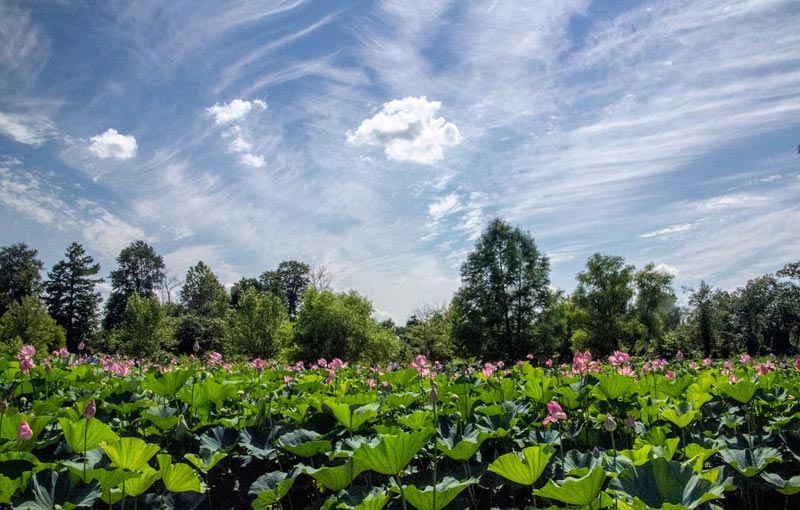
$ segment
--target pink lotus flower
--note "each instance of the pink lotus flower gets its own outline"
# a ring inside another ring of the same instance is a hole
[[[254,369],[259,372],[263,370],[268,364],[268,362],[259,358],[255,358],[251,363]]]
[[[20,361],[19,365],[20,369],[23,373],[24,374],[28,374],[29,372],[35,365],[29,356],[24,356]]]
[[[17,438],[21,441],[26,441],[32,438],[33,434],[33,431],[24,419],[20,424],[18,428],[17,434]]]
[[[492,363],[487,362],[484,365],[482,372],[485,377],[490,378],[494,375],[496,368]]]
[[[286,375],[283,378],[285,384],[289,384],[293,382],[294,378],[291,376]]]
[[[320,368],[327,368],[327,362],[325,358],[321,358],[317,360],[316,365]]]
[[[709,358],[704,358],[703,361],[703,365],[707,367],[711,365],[712,364],[712,360]]]
[[[82,340],[80,343],[79,341],[78,347],[77,345],[79,351],[83,351],[85,348],[85,344]]]
[[[745,354],[740,355],[740,362],[743,364],[747,364],[751,359],[750,355],[749,355],[745,353]]]
[[[555,423],[560,420],[566,420],[567,416],[566,414],[558,403],[554,401],[550,401],[547,405],[547,409],[549,414],[543,421],[543,425],[547,425],[551,423]]]
[[[615,367],[628,363],[630,359],[630,355],[628,353],[622,352],[616,349],[613,354],[608,357],[608,361]]]
[[[666,372],[665,377],[670,380],[672,380],[676,378],[676,374],[674,371],[670,370]]]
[[[431,374],[430,368],[424,355],[420,354],[416,356],[415,360],[410,363],[410,366],[416,370],[417,370],[419,376],[424,378]]]
[[[526,355],[526,358],[529,360],[533,360],[534,357],[532,353],[531,355],[530,353]]]
[[[800,370],[800,358],[797,358],[794,365],[795,367],[795,369]]]
[[[626,367],[619,368],[618,371],[619,374],[624,376],[631,377],[636,377],[636,372],[629,366],[624,366]]]
[[[738,382],[738,380],[735,376],[734,374],[730,374],[729,377],[729,384],[734,384]]]
[[[217,352],[211,352],[208,356],[210,365],[218,365],[222,364],[223,359],[221,354]]]
[[[682,351],[680,350],[678,350],[676,355],[676,359],[679,363],[680,362],[684,361],[684,355]]]
[[[732,361],[728,360],[726,360],[723,364],[724,368],[729,370],[733,368],[733,364]]]
[[[83,415],[87,420],[91,419],[95,416],[97,408],[96,403],[93,398],[87,405],[84,410]]]
[[[553,365],[553,360],[551,359],[547,359],[545,362],[545,366],[549,368],[551,368]]]
[[[367,386],[370,390],[374,389],[376,387],[376,383],[374,379],[370,378],[366,381]]]
[[[328,385],[333,383],[335,379],[335,371],[331,369],[328,370],[328,375],[324,382],[324,384]]]
[[[21,348],[21,349],[18,355],[18,358],[27,357],[34,357],[36,353],[36,350],[33,345],[26,345]]]
[[[625,425],[630,428],[635,428],[636,423],[633,417],[629,415],[626,419],[625,421]]]
[[[338,358],[334,358],[329,364],[329,368],[333,370],[337,370],[345,366],[346,366],[346,364],[342,362],[342,360]]]

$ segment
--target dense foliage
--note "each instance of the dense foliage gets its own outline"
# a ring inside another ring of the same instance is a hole
[[[431,365],[422,355],[409,364],[350,367],[338,360],[290,364],[257,360],[231,366],[216,352],[201,360],[155,364],[128,358],[79,356],[63,350],[44,357],[28,345],[0,363],[0,508],[37,509],[91,507],[144,508],[301,508],[399,510],[562,508],[637,509],[798,508],[800,497],[800,360],[753,359],[746,355],[734,361],[634,360],[618,351],[601,362],[586,352],[574,352],[572,363],[558,366],[550,360],[503,363]]]
[[[460,268],[462,284],[449,304],[422,304],[404,324],[376,320],[371,301],[354,290],[342,292],[331,288],[331,276],[324,267],[313,268],[300,261],[287,260],[255,277],[243,277],[228,290],[203,260],[189,268],[183,280],[167,275],[163,257],[144,241],[135,241],[121,251],[109,278],[112,289],[106,301],[102,328],[99,322],[99,265],[75,242],[42,282],[37,252],[22,244],[0,248],[0,307],[13,312],[0,332],[0,349],[13,350],[28,342],[48,350],[62,346],[57,328],[49,338],[41,333],[49,328],[36,301],[43,301],[56,324],[64,330],[69,350],[83,342],[92,352],[127,353],[158,359],[178,354],[221,352],[226,356],[265,357],[295,361],[337,357],[363,363],[407,359],[419,353],[440,361],[461,358],[516,360],[527,353],[563,360],[579,349],[606,355],[618,349],[633,355],[672,356],[678,351],[697,357],[723,357],[745,352],[754,356],[785,356],[800,353],[800,262],[790,263],[775,273],[755,278],[734,291],[718,290],[702,280],[697,288],[683,288],[685,306],[680,306],[672,275],[651,262],[638,269],[619,256],[597,253],[589,258],[571,293],[549,287],[549,262],[530,234],[498,219],[491,221]]]

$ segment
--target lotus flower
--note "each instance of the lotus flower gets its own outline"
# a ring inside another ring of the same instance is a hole
[[[555,423],[560,420],[566,420],[567,416],[566,414],[558,403],[554,401],[550,401],[547,405],[547,409],[549,414],[543,421],[543,425],[547,425],[551,423]]]
[[[18,355],[18,358],[30,357],[34,357],[36,353],[36,350],[33,345],[26,345],[21,348],[21,349]]]
[[[24,374],[28,374],[31,368],[35,366],[33,362],[30,357],[26,356],[24,356],[20,361],[19,365],[20,369]]]
[[[795,365],[795,369],[800,370],[800,358],[797,358],[794,365]]]
[[[83,415],[87,420],[91,419],[95,416],[97,408],[96,403],[94,399],[92,399],[87,405],[84,410]]]
[[[676,355],[676,359],[679,363],[680,362],[684,361],[684,357],[685,359],[683,352],[680,350],[678,350]]]
[[[26,441],[32,438],[33,434],[33,431],[25,420],[23,420],[18,427],[17,436],[20,441]]]
[[[617,427],[617,424],[613,416],[609,413],[607,413],[604,419],[603,423],[603,427],[606,431],[611,432],[615,431]]]

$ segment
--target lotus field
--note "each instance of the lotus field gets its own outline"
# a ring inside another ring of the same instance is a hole
[[[217,353],[163,365],[118,358],[97,358],[60,351],[45,357],[26,346],[15,358],[0,361],[0,507],[26,509],[119,508],[392,509],[589,508],[593,509],[800,508],[800,360],[755,360],[744,356],[732,361],[634,360],[620,352],[600,361],[578,352],[569,365],[527,360],[515,363],[433,365],[420,355],[412,363],[353,368],[338,360],[293,365],[257,360],[229,365]]]

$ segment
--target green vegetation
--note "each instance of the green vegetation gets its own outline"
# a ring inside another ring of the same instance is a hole
[[[353,362],[376,363],[423,354],[442,363],[454,358],[513,361],[530,355],[538,359],[568,360],[575,350],[590,350],[598,356],[621,350],[633,355],[672,356],[681,351],[684,355],[708,358],[746,354],[786,356],[800,352],[800,262],[792,262],[773,274],[761,275],[731,293],[701,282],[697,288],[683,288],[683,307],[673,285],[673,277],[650,263],[638,269],[619,256],[597,253],[589,258],[571,294],[550,287],[549,262],[530,234],[497,219],[489,223],[461,267],[461,285],[450,303],[434,306],[424,304],[403,324],[375,320],[371,301],[354,290],[335,291],[327,270],[289,259],[255,277],[244,277],[227,290],[203,260],[189,268],[183,280],[167,279],[164,259],[146,242],[135,241],[121,251],[109,278],[112,287],[100,322],[99,267],[77,242],[69,246],[63,260],[54,265],[43,283],[37,252],[20,243],[0,249],[0,307],[10,315],[0,337],[6,352],[26,343],[49,348],[60,346],[62,334],[40,316],[39,300],[66,335],[66,345],[72,353],[82,344],[92,351],[153,357],[212,352],[244,358],[273,358],[287,361],[341,358]]]

